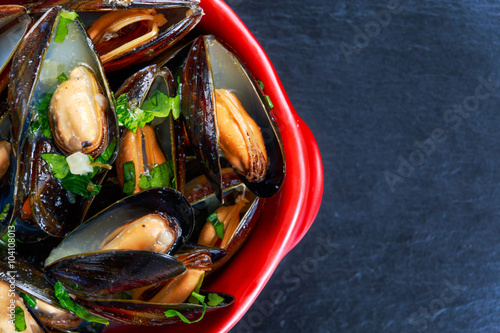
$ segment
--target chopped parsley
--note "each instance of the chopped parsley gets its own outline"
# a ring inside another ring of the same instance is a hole
[[[52,134],[49,123],[48,119],[47,110],[51,100],[53,93],[47,93],[42,95],[38,102],[34,106],[35,110],[30,111],[32,112],[36,111],[35,119],[31,126],[31,131],[34,132],[41,131],[44,136],[48,138],[52,138]]]
[[[152,169],[150,171],[150,175],[141,175],[139,181],[139,187],[142,189],[146,189],[158,187],[171,187],[175,181],[174,173],[173,168],[173,159],[166,162],[158,165],[157,165]]]
[[[55,178],[60,179],[62,179],[66,177],[70,171],[70,169],[68,164],[64,155],[54,154],[42,154],[41,156],[49,165]]]
[[[58,27],[54,38],[55,41],[60,43],[64,42],[65,38],[69,31],[68,27],[67,25],[74,21],[78,16],[78,14],[74,12],[61,11]]]
[[[180,93],[175,97],[170,97],[164,94],[160,90],[155,90],[144,102],[141,107],[135,107],[129,102],[126,94],[120,95],[115,101],[115,106],[119,123],[119,125],[125,127],[135,133],[138,127],[143,127],[157,117],[161,118],[169,116],[171,111],[175,120],[180,116]]]
[[[209,293],[208,296],[208,300],[207,305],[213,307],[220,305],[224,300],[225,299],[216,293]]]
[[[101,186],[93,183],[91,180],[102,168],[110,169],[110,167],[107,163],[111,158],[116,147],[116,141],[114,138],[108,146],[95,160],[89,155],[87,155],[93,167],[93,172],[83,175],[75,175],[70,172],[70,169],[66,159],[66,156],[58,154],[42,154],[41,156],[48,164],[55,178],[60,179],[64,189],[78,195],[89,198],[99,193]]]
[[[34,307],[37,305],[37,302],[35,298],[29,295],[22,293],[21,292],[21,296],[28,305],[33,308]]]
[[[66,309],[70,311],[79,317],[89,322],[101,323],[102,324],[109,325],[109,322],[105,319],[92,314],[84,307],[74,302],[60,281],[59,281],[54,285],[55,295],[59,301],[61,306]]]
[[[101,189],[101,185],[97,185],[93,183],[87,175],[76,175],[69,173],[66,177],[62,179],[62,184],[63,188],[70,192],[81,196],[85,198],[89,198],[99,193],[100,189]]]
[[[272,109],[274,106],[269,96],[268,95],[264,95],[264,98],[267,105],[269,109]]]
[[[26,327],[25,315],[24,311],[21,307],[17,306],[18,307],[15,307],[14,319],[14,323],[16,332],[21,332],[26,330],[27,326]]]
[[[272,109],[274,106],[269,96],[265,94],[264,93],[264,85],[261,80],[257,80],[257,82],[263,95],[265,103],[269,109]]]
[[[6,218],[10,207],[10,205],[8,202],[3,208],[0,214],[0,220],[2,220]]]
[[[213,226],[214,227],[218,237],[221,239],[223,239],[224,235],[224,224],[220,222],[218,218],[217,211],[208,216],[207,221],[209,221]]]
[[[123,193],[129,195],[133,194],[135,190],[136,178],[135,170],[135,166],[133,161],[128,161],[123,164],[123,176],[124,178]]]
[[[57,77],[57,81],[61,83],[62,83],[68,80],[68,78],[64,72],[63,72]]]
[[[203,296],[193,291],[191,294],[191,296],[198,300],[202,305],[203,307],[203,311],[201,315],[198,319],[191,321],[184,316],[183,314],[178,311],[171,309],[164,312],[165,316],[168,318],[174,317],[178,316],[184,323],[186,323],[190,324],[198,322],[202,320],[204,316],[206,311],[207,305],[204,301],[205,300],[205,296]]]

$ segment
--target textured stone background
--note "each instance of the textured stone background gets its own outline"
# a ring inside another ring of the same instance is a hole
[[[325,191],[319,215],[306,237],[282,262],[254,305],[232,332],[500,332],[500,244],[500,169],[500,83],[500,4],[493,0],[371,1],[227,0],[261,43],[274,64],[293,105],[315,134],[322,154],[325,172]],[[378,23],[372,14],[392,10],[390,19],[382,15],[383,24]]]

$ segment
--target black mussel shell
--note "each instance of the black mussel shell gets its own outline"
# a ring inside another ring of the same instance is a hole
[[[98,251],[104,239],[112,232],[119,227],[131,221],[150,213],[159,212],[167,215],[173,218],[178,224],[182,232],[180,236],[169,251],[168,254],[174,253],[186,243],[187,239],[191,236],[194,226],[194,213],[191,206],[185,197],[175,190],[166,188],[152,188],[122,199],[93,217],[72,232],[54,249],[44,264],[49,265],[55,261],[69,256]]]
[[[186,269],[183,263],[169,255],[148,251],[113,250],[69,256],[55,262],[45,268],[45,273],[49,280],[53,282],[60,281],[72,293],[82,296],[105,296],[155,284],[180,274]]]
[[[80,299],[79,302],[89,308],[92,313],[117,322],[126,324],[148,326],[156,326],[180,322],[179,317],[175,317],[169,318],[164,315],[167,310],[175,310],[181,313],[189,320],[195,320],[200,317],[203,311],[203,306],[199,304],[185,303],[177,303],[173,304],[165,303],[154,303],[131,300],[84,299]],[[215,311],[226,307],[230,305],[234,302],[234,297],[227,294],[212,292],[200,291],[200,294],[207,297],[211,293],[216,294],[224,299],[218,306],[208,306],[206,310],[207,313]]]

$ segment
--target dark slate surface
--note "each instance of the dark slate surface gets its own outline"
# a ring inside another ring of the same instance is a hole
[[[272,60],[297,111],[315,133],[323,158],[325,173],[325,192],[319,215],[306,237],[282,262],[254,305],[232,332],[500,332],[500,168],[500,71],[500,4],[493,0],[371,1],[227,0],[259,40]],[[388,9],[392,9],[390,22],[382,26],[375,24],[373,13]],[[326,239],[331,246],[318,249],[318,238]],[[360,34],[367,26],[370,34],[364,37]]]

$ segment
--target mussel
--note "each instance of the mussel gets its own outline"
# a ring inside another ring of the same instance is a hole
[[[277,193],[284,179],[285,171],[284,155],[281,139],[273,120],[263,101],[256,84],[238,59],[216,39],[212,36],[200,36],[194,41],[185,63],[182,80],[182,109],[189,138],[197,157],[204,169],[205,174],[214,188],[218,198],[222,199],[220,150],[225,158],[240,175],[243,181],[251,191],[261,197],[269,197]]]
[[[15,5],[0,5],[0,92],[3,91],[8,81],[7,79],[10,65],[10,61],[20,42],[23,37],[32,23],[32,19],[26,14],[26,10],[23,6]],[[1,119],[6,114],[5,110],[0,110]]]
[[[185,153],[184,149],[185,141],[182,121],[176,119],[173,109],[166,118],[153,118],[149,124],[143,125],[130,129],[126,129],[122,137],[116,164],[117,168],[118,178],[122,187],[124,183],[124,174],[123,167],[125,163],[133,163],[135,172],[135,186],[134,193],[144,189],[139,182],[141,177],[150,175],[153,168],[166,163],[166,170],[171,173],[170,183],[166,182],[160,186],[172,187],[183,193],[185,178]],[[175,97],[177,93],[175,81],[169,69],[165,67],[160,68],[156,65],[150,65],[131,76],[118,90],[116,94],[117,98],[126,96],[128,109],[143,108],[145,104],[153,104],[164,96],[169,97]]]
[[[14,210],[11,221],[23,211],[23,219],[32,219],[48,235],[60,237],[65,235],[81,222],[102,177],[102,172],[94,172],[92,165],[82,174],[75,175],[71,173],[61,176],[47,160],[47,154],[60,160],[74,153],[82,153],[87,164],[101,156],[99,165],[113,162],[117,153],[118,129],[112,94],[109,89],[101,63],[79,20],[74,13],[63,11],[58,7],[53,7],[38,20],[22,41],[13,59],[13,65],[10,72],[9,101],[12,123],[12,145],[18,164],[13,182]]]
[[[103,63],[105,70],[109,72],[150,60],[173,45],[195,27],[203,15],[203,10],[198,6],[199,0],[179,0],[151,1],[115,1],[117,2],[91,0],[81,1],[56,0],[46,2],[33,9],[33,12],[45,11],[52,6],[60,6],[65,9],[77,12],[88,27],[89,35],[95,45]]]

